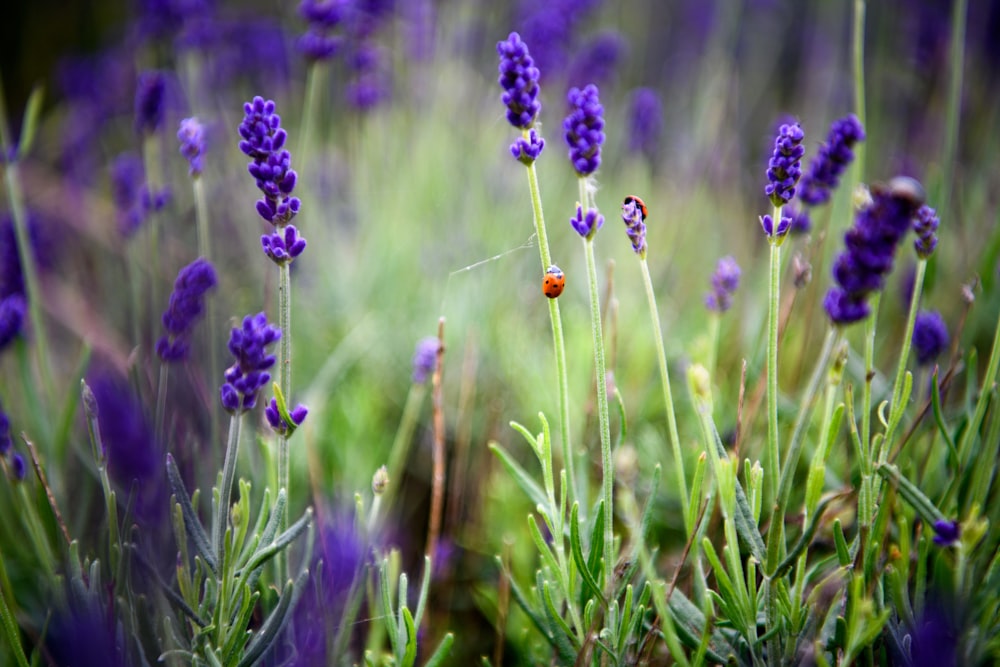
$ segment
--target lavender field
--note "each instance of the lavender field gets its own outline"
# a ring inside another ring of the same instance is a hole
[[[990,665],[1000,663],[1000,168],[1000,4],[991,0],[849,1],[746,0],[449,2],[445,0],[119,0],[19,4],[6,14],[0,60],[0,665],[30,666],[473,665]]]

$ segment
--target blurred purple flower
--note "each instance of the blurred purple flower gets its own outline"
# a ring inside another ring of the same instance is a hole
[[[916,317],[912,337],[912,342],[918,365],[923,366],[929,365],[947,348],[949,341],[949,336],[946,324],[940,313],[936,311],[920,311]]]
[[[10,421],[8,416],[0,404],[0,456],[6,455],[6,453],[12,448],[12,440],[10,434]]]
[[[917,254],[922,259],[928,259],[936,248],[938,241],[937,232],[940,222],[935,210],[925,204],[918,209],[913,225],[917,237],[913,243]]]
[[[599,86],[609,85],[613,82],[616,75],[618,66],[625,54],[626,44],[624,37],[618,32],[611,30],[606,30],[598,33],[585,42],[573,58],[567,78],[569,85],[584,85],[588,83],[593,83]]]
[[[27,307],[24,297],[18,294],[0,298],[0,351],[6,348],[23,330]]]
[[[932,527],[935,534],[932,541],[939,546],[949,546],[958,541],[961,531],[959,522],[951,520],[938,520],[933,523]]]
[[[232,328],[228,348],[236,360],[232,366],[225,371],[225,380],[220,390],[222,402],[225,409],[231,413],[247,411],[255,406],[258,391],[270,381],[271,375],[266,371],[276,363],[276,357],[268,353],[266,348],[279,340],[282,334],[279,328],[268,323],[265,313],[261,312],[256,315],[247,315],[244,319],[241,327]]]
[[[812,228],[811,219],[808,208],[798,206],[793,203],[783,210],[790,219],[789,233],[794,234],[804,234],[809,232]]]
[[[795,193],[795,187],[801,175],[801,168],[800,163],[805,150],[802,144],[804,134],[800,126],[796,123],[781,125],[774,143],[774,149],[766,172],[768,183],[765,187],[765,193],[775,206],[782,206],[788,203]]]
[[[539,85],[540,71],[535,65],[527,45],[516,32],[511,32],[506,41],[497,42],[497,52],[500,58],[498,81],[503,90],[501,100],[507,108],[507,120],[513,127],[524,130],[532,128],[541,109],[539,98]]]
[[[830,200],[832,190],[836,188],[840,178],[855,156],[852,150],[854,144],[865,139],[863,126],[855,115],[850,114],[833,122],[825,144],[821,145],[819,152],[810,164],[809,171],[801,180],[799,191],[799,199],[804,203],[811,206],[818,206]]]
[[[52,665],[77,665],[83,667],[125,667],[130,663],[125,656],[125,648],[118,644],[112,624],[112,618],[96,604],[84,602],[65,608],[56,610],[53,614],[44,637],[46,654],[51,657]]]
[[[110,167],[111,190],[111,196],[117,212],[119,232],[126,238],[132,235],[141,225],[145,218],[147,211],[144,204],[145,176],[142,160],[138,155],[131,153],[122,153],[114,159]]]
[[[217,285],[217,278],[215,270],[209,261],[203,258],[199,258],[180,270],[176,279],[167,310],[163,313],[162,322],[167,333],[156,342],[156,351],[161,360],[167,363],[185,360],[188,356],[190,339],[194,327],[204,314],[206,293]]]
[[[833,268],[833,276],[837,285],[829,290],[824,300],[824,307],[834,324],[845,325],[864,319],[870,313],[866,301],[869,293],[883,289],[885,277],[892,268],[895,249],[911,226],[912,219],[923,198],[923,190],[919,183],[905,177],[898,177],[886,185],[875,185],[871,187],[872,203],[857,213],[855,224],[845,235],[845,250],[836,259]]]
[[[26,475],[26,464],[22,455],[15,452],[11,457],[11,469],[13,476],[16,481],[23,481]]]
[[[152,134],[158,131],[163,124],[165,112],[166,76],[162,71],[150,70],[140,74],[136,85],[135,104],[135,128],[141,134]]]
[[[591,175],[598,169],[601,160],[600,151],[605,138],[604,127],[604,109],[600,102],[598,88],[592,83],[581,89],[572,87],[566,96],[570,111],[563,123],[564,137],[569,148],[569,158],[577,174],[582,177]]]
[[[437,354],[440,344],[437,337],[425,337],[417,342],[412,361],[412,381],[417,384],[424,384],[430,376],[435,371]]]
[[[180,142],[180,153],[189,161],[189,175],[196,177],[201,175],[204,164],[204,155],[206,147],[205,127],[194,117],[181,119],[177,137]]]
[[[257,212],[267,221],[278,227],[286,226],[299,211],[301,203],[297,197],[291,196],[297,180],[297,174],[291,167],[291,156],[288,150],[283,148],[287,139],[287,133],[280,126],[280,117],[275,112],[275,103],[258,96],[244,105],[245,116],[238,129],[241,139],[239,149],[253,159],[248,165],[248,171],[256,180],[257,186],[265,196],[257,202]]]
[[[705,296],[705,305],[710,310],[722,313],[730,309],[733,296],[738,287],[741,274],[740,268],[733,256],[725,256],[718,261],[716,269],[711,278],[711,285],[712,291]]]
[[[663,111],[660,96],[656,91],[650,88],[638,88],[632,92],[629,103],[628,120],[629,135],[628,144],[629,152],[641,154],[652,164],[656,163],[659,158],[660,146],[663,128]]]
[[[306,32],[300,37],[297,45],[300,52],[307,60],[314,61],[327,60],[337,55],[343,43],[343,36],[336,33],[337,28],[341,26],[351,8],[350,0],[301,0],[299,7],[299,14],[308,24]]]

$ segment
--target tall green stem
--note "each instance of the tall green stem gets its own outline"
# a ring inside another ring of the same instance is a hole
[[[211,250],[208,209],[204,186],[201,176],[195,175],[192,182],[196,219],[196,225],[199,255],[210,261],[212,260]],[[215,303],[213,299],[208,299],[206,305],[207,332],[206,336],[209,358],[209,364],[208,377],[214,382],[221,374],[221,370],[218,366],[218,348],[215,342],[218,333],[216,329],[217,323],[217,316]],[[217,452],[219,437],[219,419],[217,410],[210,410],[210,439],[213,452]]]
[[[903,406],[899,405],[902,398],[905,374],[912,343],[912,336],[915,325],[915,321],[919,306],[927,263],[927,259],[919,259],[917,266],[913,286],[906,326],[904,330],[902,345],[895,378],[891,404],[889,408],[890,422],[880,446],[878,458],[879,462],[885,462],[886,458],[895,429],[899,421],[896,417],[897,413],[902,414]]]
[[[854,80],[855,114],[863,126],[866,126],[866,108],[864,67],[865,45],[865,21],[866,5],[865,0],[854,0],[852,37],[853,41],[852,56],[853,76]],[[858,179],[863,179],[865,144],[859,141],[853,148]]]
[[[768,460],[767,473],[771,498],[776,500],[779,486],[780,457],[777,408],[778,338],[778,326],[780,303],[780,278],[781,238],[776,234],[781,220],[782,206],[775,206],[773,213],[773,228],[775,236],[770,239],[769,296],[767,358],[767,397],[768,419]]]
[[[614,562],[613,509],[614,471],[611,453],[611,448],[605,356],[598,288],[598,282],[592,238],[584,238],[584,245],[586,257],[591,307],[592,331],[594,349],[597,398],[601,447],[602,475],[604,502],[604,552],[605,556],[604,579],[605,591],[610,595],[612,591]]]
[[[566,469],[569,486],[569,503],[571,506],[577,498],[575,487],[576,481],[570,431],[569,396],[565,347],[558,299],[548,299],[550,318],[552,330],[559,391],[559,407],[563,462]],[[533,162],[527,166],[527,170],[534,221],[543,274],[552,263],[547,237],[536,169]]]
[[[214,522],[214,544],[220,563],[224,553],[224,542],[228,519],[232,486],[234,481],[243,416],[235,413],[231,418],[223,469],[222,485],[219,491],[219,495]]]
[[[684,464],[679,438],[675,412],[658,309],[647,261],[645,257],[641,257],[640,262],[651,319],[661,378],[671,448],[675,463],[677,482],[685,524],[686,535],[690,536],[694,528],[689,515],[689,501]]]
[[[279,266],[279,326],[282,333],[279,343],[279,387],[286,400],[291,401],[291,298],[290,263],[284,263]],[[277,470],[279,490],[284,488],[291,500],[291,494],[289,487],[289,455],[287,437],[286,433],[278,433],[278,453]],[[279,569],[283,581],[287,581],[290,575],[289,563],[285,554],[281,553],[278,557]],[[279,524],[279,532],[287,526],[288,506],[286,502]]]

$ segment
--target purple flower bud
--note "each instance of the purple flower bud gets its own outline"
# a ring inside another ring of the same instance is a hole
[[[589,239],[593,237],[603,224],[605,218],[595,209],[589,208],[584,215],[582,208],[578,203],[576,210],[576,215],[569,220],[575,231],[583,237]]]
[[[775,206],[782,206],[788,203],[795,193],[795,187],[801,175],[800,161],[804,154],[802,143],[804,134],[798,123],[781,125],[775,141],[775,145],[766,174],[769,181],[765,188],[765,193]]]
[[[290,429],[290,425],[284,420],[279,412],[276,399],[272,398],[269,403],[265,408],[265,415],[270,425],[274,431],[280,434],[286,434]],[[290,411],[289,415],[295,427],[301,425],[306,417],[309,409],[299,403],[295,408]]]
[[[947,327],[940,313],[936,311],[922,311],[916,315],[912,337],[912,342],[918,365],[925,366],[933,362],[948,346],[949,338]]]
[[[204,154],[206,147],[206,143],[204,126],[196,118],[192,117],[181,120],[177,137],[180,142],[180,153],[189,161],[189,175],[196,177],[202,173],[204,161]]]
[[[526,165],[532,164],[540,155],[544,147],[545,143],[544,139],[540,137],[535,129],[530,129],[528,138],[520,137],[510,146],[510,151],[514,158]]]
[[[253,316],[248,315],[244,319],[241,327],[232,328],[228,348],[235,358],[235,363],[224,372],[225,382],[220,391],[223,406],[230,412],[249,410],[255,406],[257,393],[270,381],[271,375],[265,371],[276,363],[276,356],[268,354],[266,348],[272,345],[281,337],[282,333],[278,327],[268,324],[266,316],[263,312]]]
[[[852,114],[835,121],[832,125],[826,142],[822,145],[818,154],[811,162],[809,172],[802,179],[799,198],[807,205],[818,206],[828,201],[831,195],[831,191],[837,187],[840,177],[854,158],[852,148],[854,144],[865,139],[864,129],[856,116]]]
[[[516,32],[512,32],[506,41],[497,42],[497,52],[500,57],[498,82],[503,89],[501,100],[507,108],[507,120],[513,127],[520,129],[531,129],[541,109],[538,81],[540,77],[540,73],[529,53],[527,45]]]
[[[791,221],[789,231],[792,235],[808,233],[812,229],[811,218],[808,209],[803,207],[798,207],[793,204],[786,208],[783,212],[787,213]]]
[[[741,273],[740,268],[732,256],[727,256],[720,259],[716,269],[711,278],[712,291],[706,295],[705,302],[707,309],[721,313],[726,311],[732,306],[732,297],[738,287]]]
[[[783,215],[778,226],[776,233],[773,228],[773,220],[771,215],[767,214],[759,217],[761,225],[765,233],[769,237],[776,236],[779,238],[785,236],[791,228],[792,224],[792,218]]]
[[[256,184],[265,197],[256,203],[256,210],[263,218],[277,227],[284,227],[298,213],[301,204],[298,198],[290,196],[298,177],[291,167],[291,154],[283,148],[287,139],[287,134],[280,126],[280,118],[275,112],[275,103],[259,96],[244,104],[245,116],[238,129],[241,139],[238,148],[252,159],[248,166],[248,171],[256,180]]]
[[[599,100],[599,91],[595,85],[591,84],[582,89],[572,88],[566,97],[571,110],[563,123],[564,137],[569,148],[569,158],[577,174],[582,177],[592,175],[600,166],[600,150],[605,138],[604,129],[603,108]]]
[[[913,226],[917,237],[913,243],[918,256],[922,259],[928,259],[936,248],[938,241],[937,232],[940,222],[935,209],[923,204],[917,211]]]
[[[957,521],[943,520],[939,520],[934,522],[932,526],[935,533],[932,541],[939,546],[949,546],[958,541],[961,531],[960,526]]]
[[[23,456],[19,453],[14,453],[11,459],[11,466],[12,472],[16,481],[23,481],[26,475],[26,465]]]
[[[266,256],[279,265],[289,263],[303,252],[306,246],[306,240],[298,235],[295,225],[287,225],[283,230],[279,230],[261,237],[262,248]]]
[[[173,362],[182,360],[187,357],[191,333],[196,322],[202,317],[205,307],[205,294],[217,285],[217,278],[214,268],[210,262],[203,258],[199,258],[190,264],[182,268],[178,274],[167,308],[162,317],[162,322],[167,333],[156,344],[157,353],[164,362]]]
[[[18,293],[0,299],[0,351],[7,347],[23,330],[27,308],[27,305],[23,296]]]
[[[135,100],[135,122],[136,130],[142,134],[152,134],[159,130],[164,120],[166,81],[164,73],[157,71],[148,71],[140,74],[137,85]]]
[[[412,361],[412,381],[416,384],[423,384],[434,371],[436,366],[436,360],[438,349],[440,344],[438,337],[426,337],[417,342]]]
[[[0,406],[0,456],[4,455],[12,448],[12,440],[10,434],[10,423],[9,418],[3,410],[2,406]]]

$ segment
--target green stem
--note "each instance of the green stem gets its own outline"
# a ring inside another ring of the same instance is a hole
[[[563,462],[566,469],[569,483],[569,506],[577,499],[575,486],[576,480],[570,431],[569,394],[565,347],[558,299],[548,299],[550,318],[552,330],[559,392],[559,407]],[[535,227],[543,274],[552,263],[547,237],[536,169],[533,162],[527,166],[528,179]]]
[[[854,80],[855,114],[863,126],[866,126],[865,80],[864,73],[865,38],[865,21],[866,5],[865,0],[854,0],[852,39],[853,41],[852,56],[853,76]],[[858,142],[853,148],[857,168],[858,180],[863,179],[865,147],[864,142]]]
[[[380,511],[376,512],[373,507],[374,526],[381,523],[384,513],[391,508],[400,482],[412,439],[412,436],[426,391],[426,385],[421,383],[413,383],[410,388],[400,421],[390,451],[387,468],[389,477],[389,483],[382,495],[376,499],[380,501]]]
[[[776,235],[770,239],[769,299],[768,320],[767,377],[768,437],[768,462],[767,470],[769,491],[773,499],[777,498],[779,484],[780,456],[777,409],[778,387],[777,381],[778,365],[778,326],[780,303],[780,282],[781,238]],[[781,222],[782,206],[774,206],[773,217],[773,229],[776,233]]]
[[[641,257],[640,262],[653,330],[663,391],[663,397],[667,415],[670,443],[675,463],[677,482],[685,524],[686,535],[691,536],[694,526],[689,523],[693,517],[689,517],[689,501],[684,464],[679,438],[675,412],[658,309],[647,261],[645,257]]]
[[[897,411],[902,414],[903,407],[899,405],[902,398],[903,389],[907,363],[912,344],[912,336],[915,325],[915,320],[919,307],[927,263],[927,259],[920,259],[917,265],[904,335],[894,383],[892,399],[889,409],[890,421],[883,440],[880,445],[878,457],[879,462],[885,462],[892,436],[899,421],[895,416]]]
[[[865,321],[864,344],[864,356],[865,378],[863,389],[861,420],[861,440],[868,462],[869,469],[873,469],[875,452],[872,447],[871,436],[871,419],[872,381],[874,377],[874,343],[876,331],[876,322],[880,304],[881,292],[876,292],[871,301],[871,313]],[[873,517],[864,517],[865,521],[869,520]]]
[[[598,282],[592,238],[584,238],[584,245],[586,257],[590,295],[593,343],[594,347],[597,400],[600,432],[604,507],[604,552],[605,556],[604,585],[607,594],[612,595],[614,557],[613,506],[614,471],[611,453],[611,446],[605,358],[598,288]]]
[[[279,266],[279,326],[282,333],[279,343],[279,386],[286,401],[292,401],[291,385],[291,304],[290,263],[284,263]],[[285,489],[291,502],[291,493],[289,487],[289,456],[287,435],[278,433],[278,444],[277,476],[279,489]],[[287,581],[290,576],[289,563],[284,553],[279,553],[277,562],[282,581]],[[288,518],[288,504],[286,503],[279,521],[279,533],[286,527]]]
[[[235,476],[242,422],[242,417],[239,413],[231,416],[227,445],[223,468],[222,486],[219,490],[219,496],[214,524],[214,542],[216,550],[216,557],[220,563],[220,573],[222,566],[222,560],[225,546],[224,541],[228,521],[231,491]]]
[[[169,369],[169,364],[161,360],[159,367],[159,378],[156,398],[156,402],[154,427],[156,436],[162,438],[164,437],[163,428]]]
[[[195,208],[199,255],[210,261],[212,260],[209,225],[209,216],[204,184],[200,176],[194,176],[192,184]],[[208,376],[213,383],[221,374],[221,370],[218,365],[218,347],[215,343],[218,333],[216,329],[217,323],[216,305],[213,299],[208,299],[206,306],[207,331],[206,336],[209,359]],[[217,453],[219,438],[219,419],[217,410],[210,410],[210,438],[212,451]]]
[[[951,22],[952,22],[949,83],[945,122],[945,134],[941,168],[946,177],[941,196],[942,210],[950,214],[950,203],[958,140],[964,68],[964,53],[968,0],[956,0],[952,6]]]
[[[141,342],[147,344],[152,342],[154,336],[153,332],[155,318],[153,314],[159,306],[160,284],[160,259],[158,214],[153,206],[149,212],[147,224],[149,228],[148,237],[147,258],[150,276],[149,292],[150,296],[148,319],[145,323],[148,328],[148,339]],[[158,135],[150,134],[145,137],[142,151],[147,191],[151,202],[156,198],[157,184],[161,182],[159,170],[156,166],[160,156],[158,149]]]

